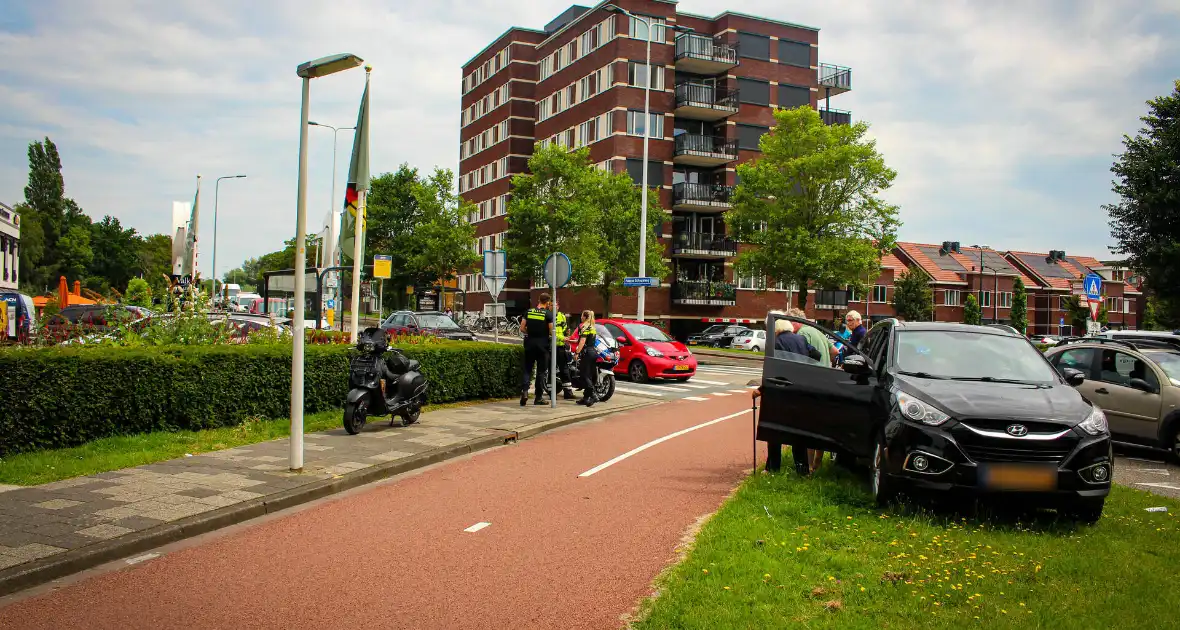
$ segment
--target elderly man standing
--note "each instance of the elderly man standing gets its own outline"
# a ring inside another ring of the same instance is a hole
[[[835,347],[834,342],[817,328],[801,324],[796,324],[796,333],[804,337],[809,345],[819,350],[826,359],[821,359],[821,362],[827,360],[827,365],[831,366],[838,355],[838,351]],[[806,314],[799,308],[791,308],[788,312],[789,316],[801,319],[805,319],[814,323],[814,319],[807,318]]]
[[[859,348],[859,344],[866,334],[867,330],[863,322],[862,317],[858,311],[850,310],[845,314],[845,321],[846,325],[851,332],[851,336],[848,343],[852,346]]]

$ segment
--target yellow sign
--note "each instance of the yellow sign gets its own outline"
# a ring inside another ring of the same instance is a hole
[[[4,300],[0,300],[0,336],[7,337],[8,335],[9,322],[8,307],[8,302]]]
[[[374,258],[373,269],[374,267],[373,277],[387,279],[391,277],[391,267],[392,257],[387,255],[375,255]]]
[[[329,327],[334,326],[334,321],[335,313],[334,309],[326,309],[325,313],[326,317]]]

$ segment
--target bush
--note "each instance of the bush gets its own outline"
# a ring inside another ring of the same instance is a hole
[[[0,392],[0,456],[18,452],[73,446],[103,437],[158,431],[187,430],[236,425],[251,416],[278,418],[289,415],[291,346],[271,343],[215,346],[14,348],[0,351],[0,373],[5,376]],[[443,342],[399,347],[408,357],[419,360],[430,387],[429,402],[437,404],[472,399],[510,397],[518,392],[522,347],[468,342]],[[347,394],[349,358],[354,351],[347,345],[308,345],[305,349],[304,410],[309,413],[342,407]]]

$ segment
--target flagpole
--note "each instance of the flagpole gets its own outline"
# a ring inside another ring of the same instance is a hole
[[[363,250],[363,225],[366,217],[367,195],[367,185],[359,191],[357,213],[354,223],[354,237],[352,283],[350,329],[350,343],[356,345],[359,327],[360,287]],[[368,91],[372,67],[366,64],[365,95]],[[367,154],[364,168],[368,169]],[[365,120],[368,116],[366,102]],[[369,130],[365,128],[364,133],[368,134]]]
[[[289,453],[289,467],[291,471],[302,471],[304,461],[304,345],[305,338],[304,313],[304,302],[306,283],[306,212],[308,153],[307,155],[310,77],[303,76],[297,204],[296,250],[294,282],[295,304],[292,324],[293,342],[291,386]]]

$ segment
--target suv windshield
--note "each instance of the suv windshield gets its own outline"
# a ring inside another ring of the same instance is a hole
[[[1156,363],[1165,373],[1176,387],[1180,387],[1180,353],[1165,351],[1150,351],[1143,353]]]
[[[431,329],[437,329],[441,330],[448,329],[458,329],[459,327],[453,320],[445,315],[439,314],[420,314],[416,316],[421,327]]]
[[[899,331],[895,362],[900,371],[929,377],[968,380],[986,380],[1049,383],[1056,380],[1054,370],[1033,346],[1021,338],[961,331]]]
[[[671,340],[663,331],[650,325],[637,323],[622,324],[626,331],[638,341],[645,342],[667,342]]]

